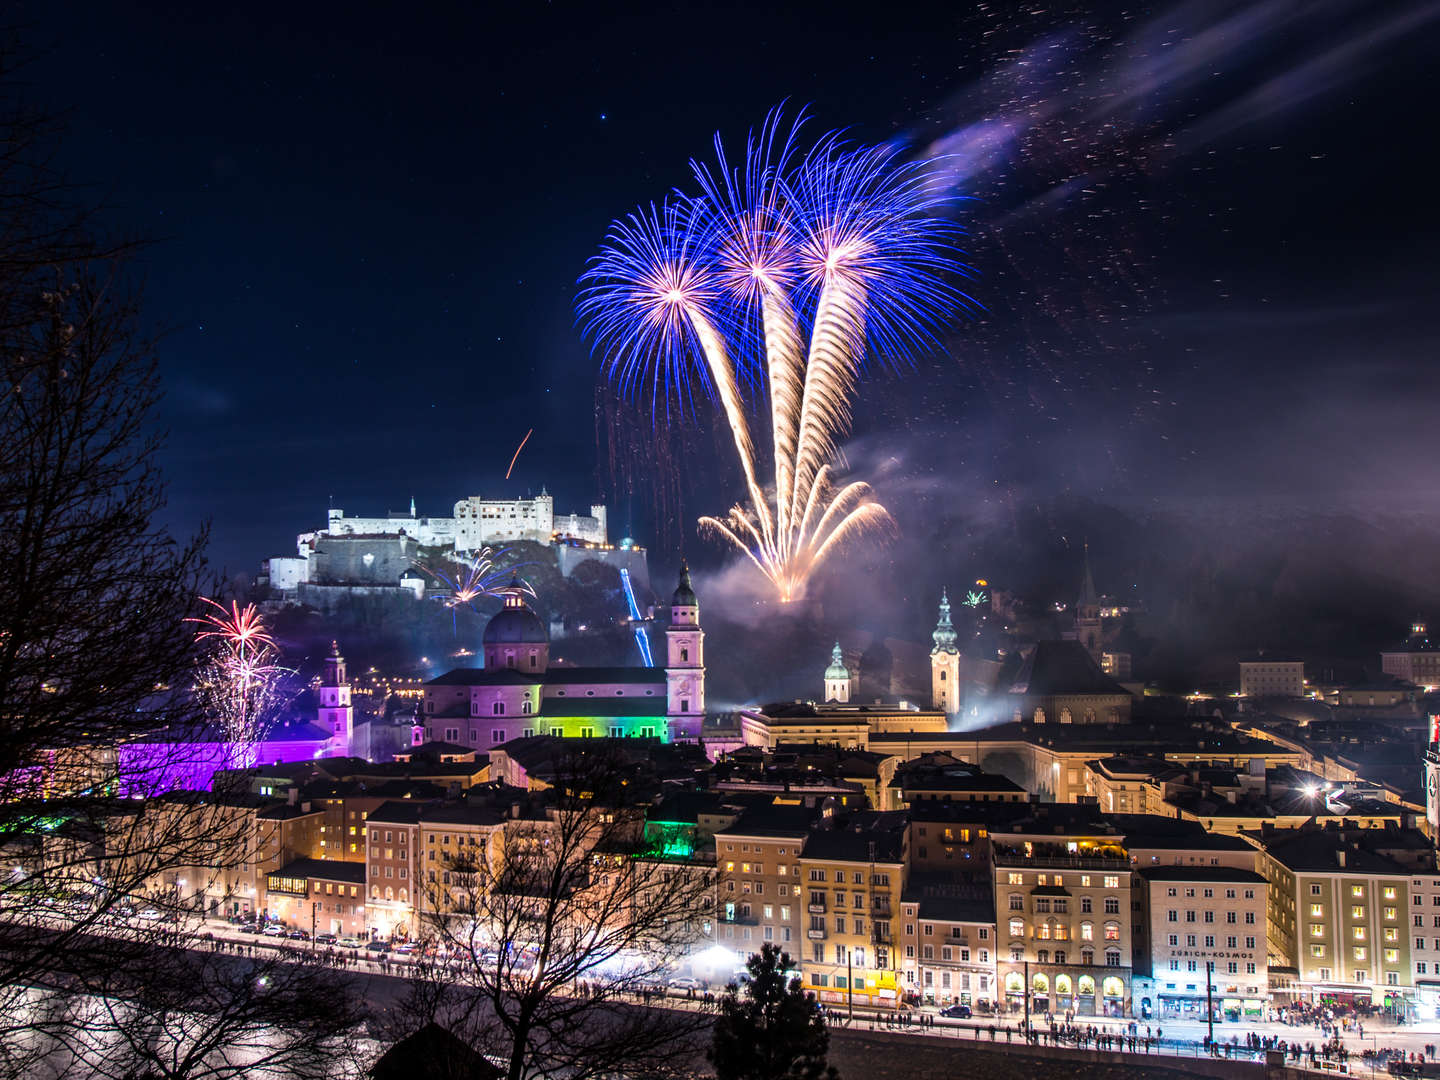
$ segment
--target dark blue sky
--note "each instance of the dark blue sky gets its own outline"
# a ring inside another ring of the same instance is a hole
[[[596,454],[595,365],[572,322],[574,283],[610,219],[687,181],[687,157],[704,153],[716,128],[736,140],[780,100],[810,103],[818,124],[958,154],[990,154],[961,171],[984,318],[959,328],[948,356],[923,360],[911,378],[874,380],[859,411],[856,468],[889,461],[897,491],[925,476],[973,486],[1103,493],[1240,492],[1433,487],[1437,229],[1430,124],[1436,5],[1268,2],[1082,11],[1084,5],[1023,6],[690,4],[614,9],[595,4],[433,5],[33,5],[16,8],[36,58],[27,74],[36,101],[67,119],[60,163],[104,199],[113,231],[154,240],[142,257],[150,319],[162,329],[173,520],[180,528],[213,517],[215,562],[243,571],[321,521],[328,496],[356,514],[401,507],[410,495],[435,514],[468,493],[519,495],[547,484],[562,510],[582,508],[611,483]],[[616,509],[643,537],[656,531],[639,496]],[[501,480],[516,443],[536,428],[510,482]],[[1002,146],[972,137],[989,123],[1015,136]],[[722,476],[709,475],[717,500],[734,496]]]

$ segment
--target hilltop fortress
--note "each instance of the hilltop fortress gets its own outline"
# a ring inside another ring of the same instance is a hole
[[[420,516],[412,498],[408,512],[391,512],[382,517],[348,517],[342,508],[330,507],[325,527],[297,534],[296,555],[270,557],[264,572],[269,587],[285,597],[332,588],[409,589],[422,596],[421,576],[411,571],[419,548],[435,548],[463,553],[527,540],[553,548],[561,573],[567,577],[580,562],[594,560],[627,569],[638,584],[649,585],[644,550],[627,538],[614,545],[609,542],[607,507],[592,504],[589,515],[556,515],[553,496],[543,489],[539,495],[529,499],[493,500],[474,495],[457,501],[450,517]]]

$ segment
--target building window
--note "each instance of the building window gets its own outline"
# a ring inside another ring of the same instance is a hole
[[[493,715],[504,715],[504,705],[503,701],[497,701],[493,703],[492,710]]]

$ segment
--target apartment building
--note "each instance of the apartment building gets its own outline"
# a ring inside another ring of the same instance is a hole
[[[404,939],[419,936],[418,913],[421,896],[419,865],[421,857],[420,828],[424,804],[399,800],[392,800],[371,811],[364,825],[367,897],[372,919],[385,937]]]
[[[958,885],[946,874],[919,874],[912,872],[902,898],[900,936],[904,993],[925,1004],[943,1007],[952,1004],[993,1006],[997,997],[995,955],[996,933],[993,892],[988,885]]]
[[[314,933],[328,933],[365,939],[380,936],[379,929],[368,922],[364,895],[365,863],[353,862],[301,858],[292,860],[266,876],[266,904],[269,917],[291,927]]]
[[[1132,870],[1123,835],[1091,804],[1033,804],[1030,815],[991,832],[998,942],[997,970],[1004,1008],[1011,1012],[1122,1016],[1131,1014],[1132,950]]]
[[[1410,923],[1412,972],[1415,989],[1415,1007],[1411,1018],[1426,1021],[1440,1017],[1440,873],[1412,873],[1410,881]]]
[[[1218,1019],[1263,1019],[1268,998],[1269,984],[1266,937],[1267,879],[1252,870],[1223,867],[1158,866],[1138,871],[1134,893],[1140,901],[1140,915],[1133,928],[1138,1012],[1162,1017],[1204,1019],[1210,1006]]]
[[[822,1001],[883,1007],[896,1005],[902,991],[896,950],[899,943],[894,922],[899,917],[906,875],[908,824],[904,813],[868,811],[851,815],[846,821],[812,831],[805,840],[800,859],[806,902],[806,944],[801,960],[802,983]]]
[[[1287,992],[1309,1001],[1330,1000],[1412,1011],[1418,970],[1410,952],[1415,938],[1411,880],[1420,872],[1422,882],[1434,873],[1434,848],[1415,830],[1345,828],[1332,826],[1266,831],[1253,835],[1262,848],[1260,870],[1269,883],[1267,926],[1271,967],[1295,968],[1295,977]]]
[[[805,896],[800,855],[812,827],[829,819],[831,809],[761,803],[746,810],[738,819],[714,832],[717,875],[717,944],[735,953],[737,966],[766,942],[772,942],[797,958],[803,937],[801,930]]]

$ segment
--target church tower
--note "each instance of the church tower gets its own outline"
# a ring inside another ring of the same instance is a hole
[[[672,597],[670,624],[666,631],[667,649],[666,679],[667,685],[667,725],[669,741],[699,741],[705,709],[704,692],[703,632],[699,623],[698,601],[692,587],[688,565],[682,562],[679,584]]]
[[[932,707],[948,715],[960,711],[960,653],[958,647],[958,636],[952,624],[950,605],[947,592],[942,589],[937,625],[932,635]]]
[[[324,672],[319,690],[320,700],[318,712],[318,724],[328,732],[327,754],[345,756],[350,755],[353,733],[353,711],[345,661],[338,648],[338,642],[332,641],[331,654],[324,659]]]
[[[1075,610],[1075,637],[1085,648],[1096,662],[1100,663],[1102,650],[1100,605],[1089,562],[1087,542],[1084,548],[1084,565],[1082,586]]]
[[[852,682],[852,676],[844,661],[842,649],[837,640],[832,651],[831,663],[824,672],[825,701],[844,704],[850,702]]]

